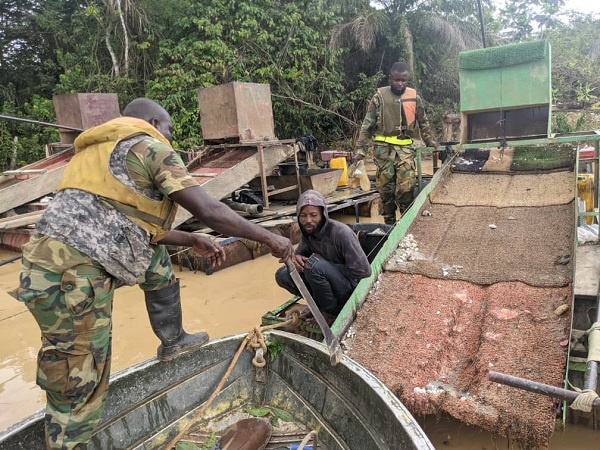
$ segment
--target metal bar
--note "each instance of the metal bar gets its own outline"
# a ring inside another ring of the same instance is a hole
[[[586,370],[584,376],[584,389],[589,389],[597,391],[598,383],[598,362],[588,360],[586,364]],[[595,322],[600,322],[600,286],[597,295]],[[589,353],[589,347],[588,350]]]
[[[421,147],[416,149],[417,171],[417,175],[418,183],[417,192],[421,193],[420,192],[422,188],[422,174],[421,159],[422,151]]]
[[[84,131],[83,129],[51,123],[45,122],[29,119],[20,118],[11,116],[4,115],[0,115],[0,119],[12,120],[31,124],[43,126],[47,126],[55,128],[67,130],[80,132]]]
[[[318,307],[307,288],[304,282],[297,271],[294,263],[290,260],[286,261],[286,266],[290,275],[305,301],[306,301],[312,314],[324,335],[330,355],[330,362],[333,367],[340,362],[343,355],[338,339],[332,332],[330,327]]]
[[[566,136],[562,136],[546,138],[525,139],[521,140],[517,139],[507,139],[507,143],[508,145],[512,144],[517,146],[521,145],[550,144],[578,142],[591,141],[600,141],[600,134],[590,134],[588,135]],[[473,149],[499,147],[501,145],[501,141],[491,141],[489,142],[485,142],[461,144],[458,146],[462,149]]]
[[[22,255],[19,254],[19,255],[14,256],[1,261],[0,262],[0,266],[2,266],[20,259],[22,258]]]
[[[294,139],[284,139],[286,140],[263,141],[251,141],[238,143],[222,144],[211,144],[210,147],[213,148],[227,149],[228,148],[253,147],[263,146],[266,147],[278,145],[285,145],[292,144],[296,142]]]
[[[580,394],[574,391],[548,385],[517,377],[497,372],[491,371],[487,373],[490,381],[499,383],[531,392],[556,398],[572,403]],[[600,406],[600,398],[596,398],[592,405],[596,407]]]

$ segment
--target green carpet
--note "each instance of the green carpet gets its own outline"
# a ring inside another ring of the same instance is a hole
[[[575,149],[569,145],[563,145],[561,146],[545,146],[537,147],[533,146],[521,147],[514,147],[514,151],[512,163],[510,169],[512,171],[542,171],[564,169],[572,170],[574,166],[576,155]]]

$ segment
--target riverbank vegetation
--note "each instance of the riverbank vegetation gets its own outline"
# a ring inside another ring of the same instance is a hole
[[[395,60],[405,60],[414,68],[414,86],[418,88],[436,125],[445,111],[458,109],[459,98],[457,60],[458,52],[483,47],[476,0],[287,0],[4,0],[0,5],[0,113],[50,122],[55,120],[52,102],[53,94],[81,92],[117,92],[121,108],[134,97],[147,96],[160,102],[173,115],[175,144],[184,151],[203,145],[196,89],[234,81],[270,83],[277,136],[283,140],[311,133],[322,143],[344,142],[350,147],[365,112],[366,103],[378,85],[385,84],[385,71]],[[567,11],[562,0],[508,0],[502,10],[493,1],[481,0],[488,46],[544,38],[552,44],[554,104],[580,108],[598,107],[600,96],[600,18]],[[44,144],[59,140],[55,130],[0,120],[0,170],[29,163],[44,156]]]

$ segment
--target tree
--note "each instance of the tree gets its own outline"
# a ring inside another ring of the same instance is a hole
[[[390,66],[394,61],[403,60],[408,63],[417,81],[422,78],[445,72],[443,77],[450,80],[445,89],[445,94],[458,99],[456,64],[451,64],[449,68],[447,62],[456,59],[459,51],[479,47],[478,26],[474,26],[478,21],[475,5],[457,0],[385,0],[374,2],[378,9],[369,7],[348,22],[337,25],[332,31],[331,45],[335,48],[346,47],[351,51],[356,48],[361,54],[363,61],[361,68],[364,73],[371,74]]]

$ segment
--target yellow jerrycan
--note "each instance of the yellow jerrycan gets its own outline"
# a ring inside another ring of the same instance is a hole
[[[347,161],[345,157],[338,157],[336,158],[332,158],[329,163],[329,167],[332,169],[342,169],[343,171],[337,186],[340,187],[344,187],[348,186],[348,170]]]

